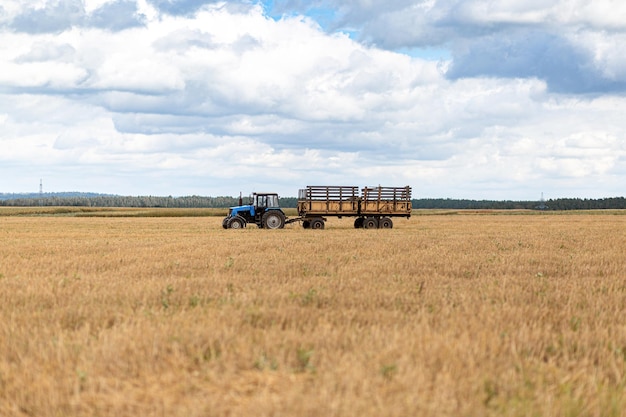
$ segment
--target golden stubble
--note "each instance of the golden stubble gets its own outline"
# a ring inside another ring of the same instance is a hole
[[[395,220],[393,230],[354,230],[351,219],[331,219],[323,232],[290,226],[282,230],[224,230],[218,217],[138,218],[0,217],[0,416],[44,415],[193,416],[398,416],[481,415],[620,416],[626,408],[626,259],[626,216],[611,214],[532,215],[518,214],[425,215]]]

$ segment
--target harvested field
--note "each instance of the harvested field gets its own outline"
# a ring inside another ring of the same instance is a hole
[[[223,230],[220,217],[125,217],[27,216],[1,216],[0,224],[0,416],[499,416],[626,416],[626,213],[618,211],[588,214],[473,213],[440,215],[436,212],[395,220],[393,230],[353,230],[352,219],[330,219],[324,231],[305,230],[296,226],[271,231],[258,229]]]

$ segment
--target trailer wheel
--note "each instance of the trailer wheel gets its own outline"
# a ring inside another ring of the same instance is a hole
[[[305,229],[309,229],[311,226],[311,224],[309,220],[304,220],[302,223],[303,228]]]
[[[311,220],[310,227],[311,229],[320,230],[324,229],[325,226],[324,221],[324,220],[315,218],[317,219],[315,219]]]
[[[378,228],[378,221],[376,218],[372,217],[369,217],[364,220],[364,222],[363,227],[367,229],[374,229]]]
[[[245,227],[246,223],[244,219],[238,216],[234,217],[232,217],[228,222],[228,228],[235,229],[241,229]]]
[[[356,219],[355,218],[354,224],[354,228],[359,229],[359,228],[363,228],[365,218],[360,217]]]
[[[281,212],[274,210],[268,212],[264,214],[262,221],[263,226],[268,229],[282,229],[285,223],[285,219]]]
[[[379,228],[384,229],[389,229],[393,228],[393,222],[391,218],[385,217],[381,219],[380,218],[379,227]]]

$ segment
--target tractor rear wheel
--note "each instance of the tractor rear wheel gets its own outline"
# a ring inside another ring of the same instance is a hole
[[[279,211],[274,210],[268,212],[264,214],[262,221],[263,227],[269,229],[282,229],[285,224],[285,218],[283,214]]]

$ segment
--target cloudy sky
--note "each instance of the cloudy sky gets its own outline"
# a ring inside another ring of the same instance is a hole
[[[595,198],[626,196],[626,2],[615,0],[268,0],[264,1],[158,0],[4,0],[0,1],[0,192],[37,192],[42,178],[45,192],[85,191],[131,195],[233,195],[272,190],[291,197],[304,185],[412,185],[415,198],[452,198],[532,200],[565,197]]]

